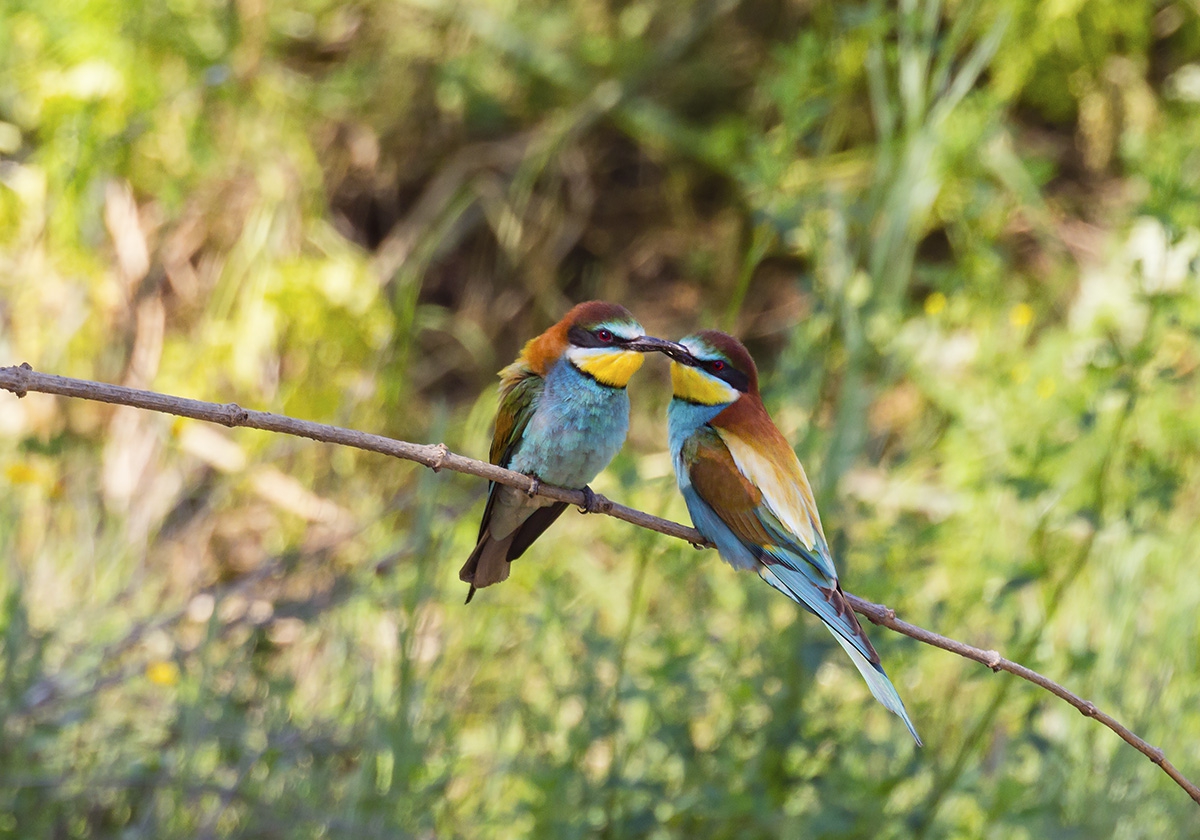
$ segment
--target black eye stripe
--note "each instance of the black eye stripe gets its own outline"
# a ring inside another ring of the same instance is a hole
[[[601,340],[594,332],[578,325],[569,328],[567,338],[571,345],[584,348],[611,347],[627,343],[631,340],[618,335],[608,328],[602,328],[608,331],[611,336],[610,340],[606,341]]]
[[[568,340],[572,345],[582,347],[593,347],[602,346],[598,339],[589,331],[579,326],[572,326],[568,332]]]
[[[749,392],[749,379],[748,375],[737,369],[728,360],[721,359],[703,361],[703,368],[711,375],[725,382],[739,392]],[[723,368],[719,370],[715,369],[717,361],[723,363]]]

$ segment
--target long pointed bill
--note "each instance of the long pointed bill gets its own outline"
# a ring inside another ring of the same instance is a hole
[[[643,336],[625,344],[623,348],[643,353],[654,352],[661,352],[673,359],[681,362],[694,364],[694,360],[687,348],[680,344],[651,336]]]

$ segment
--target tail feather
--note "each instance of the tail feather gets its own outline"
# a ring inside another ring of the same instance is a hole
[[[867,684],[874,697],[887,709],[901,718],[919,747],[924,746],[894,686],[884,672],[868,661],[855,647],[832,628],[828,628],[833,636],[848,654]]]
[[[873,696],[886,708],[901,718],[919,747],[923,744],[894,686],[883,671],[881,666],[867,657],[878,658],[848,604],[839,596],[837,605],[829,602],[829,590],[822,591],[812,584],[799,593],[775,572],[775,567],[760,565],[759,574],[766,582],[817,615],[824,625],[848,654],[866,682]],[[811,595],[809,599],[802,598],[802,592]],[[840,589],[832,591],[840,596]]]
[[[459,574],[459,579],[472,585],[467,598],[468,604],[476,589],[492,585],[508,578],[510,569],[509,550],[515,534],[511,534],[503,539],[494,539],[489,530],[485,529],[472,553],[462,567]]]

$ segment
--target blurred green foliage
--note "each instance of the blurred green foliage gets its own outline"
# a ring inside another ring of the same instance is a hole
[[[576,299],[621,300],[660,336],[720,325],[744,336],[763,365],[766,402],[814,476],[846,588],[952,637],[999,649],[1096,701],[1200,778],[1200,586],[1192,554],[1200,532],[1200,22],[1193,4],[1157,0],[812,3],[765,0],[504,2],[13,0],[0,8],[0,362],[241,404],[486,454],[497,370]],[[518,564],[511,579],[464,608],[456,570],[474,542],[483,483],[324,445],[31,394],[0,405],[0,837],[461,837],[1164,838],[1194,834],[1196,806],[1156,768],[1105,730],[1033,687],[876,629],[871,633],[928,746],[918,752],[813,620],[715,556],[608,519],[567,514]],[[665,452],[666,375],[654,360],[635,382],[632,439],[596,489],[652,513],[685,519]]]

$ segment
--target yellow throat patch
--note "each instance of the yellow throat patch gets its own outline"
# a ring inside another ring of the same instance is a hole
[[[738,391],[723,381],[717,379],[693,367],[672,361],[670,368],[674,397],[703,405],[720,405],[734,402],[739,396]]]
[[[605,386],[621,388],[626,387],[630,379],[640,368],[644,361],[644,355],[639,352],[614,348],[573,348],[569,352],[571,360],[577,368],[586,373]]]

